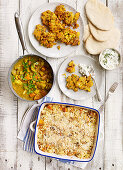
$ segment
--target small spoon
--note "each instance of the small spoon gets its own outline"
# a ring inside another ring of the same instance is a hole
[[[94,86],[96,90],[97,97],[99,102],[101,102],[101,97],[95,80],[95,72],[94,72],[93,66],[86,66],[90,69],[87,70],[84,69],[84,67],[82,68],[81,65],[78,65],[79,68],[79,72],[81,75],[88,76],[88,75],[91,75],[94,84]],[[80,69],[82,69],[82,72],[80,72]],[[84,65],[83,65],[84,66]]]

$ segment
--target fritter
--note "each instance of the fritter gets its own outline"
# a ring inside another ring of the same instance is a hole
[[[79,13],[76,13],[75,16],[72,12],[66,11],[64,5],[60,5],[56,7],[55,12],[49,11],[51,10],[44,11],[41,15],[41,19],[43,26],[39,24],[37,25],[33,33],[35,37],[38,40],[41,45],[46,47],[49,48],[53,47],[53,45],[55,45],[57,41],[64,43],[67,45],[70,45],[75,46],[80,44],[79,36],[80,34],[79,32],[71,30],[70,27],[64,27],[67,26],[73,26],[73,28],[77,28],[79,26],[77,23],[77,21],[79,17]],[[59,45],[58,48],[59,49],[60,49]]]
[[[75,64],[73,60],[72,60],[68,63],[68,67],[66,69],[67,72],[71,73],[75,72]]]
[[[60,22],[58,18],[55,14],[56,13],[54,13],[49,10],[48,10],[44,12],[43,12],[41,16],[42,22],[44,25],[48,26],[50,31],[53,33],[57,33],[61,31],[65,28],[65,25]]]
[[[90,92],[91,90],[92,85],[93,87],[93,82],[91,78],[91,76],[85,77],[87,76],[83,76],[79,77],[78,75],[72,74],[72,75],[67,77],[66,80],[66,86],[67,88],[72,90],[76,92],[77,91],[79,90],[77,89],[84,90]]]
[[[71,30],[68,26],[67,28],[66,28],[62,31],[57,34],[58,39],[63,43],[67,44],[65,45],[70,45],[75,46],[80,44],[79,35],[81,34],[79,32]]]
[[[56,38],[56,35],[50,32],[46,32],[46,27],[39,24],[40,25],[37,25],[33,33],[35,37],[39,42],[41,46],[44,46],[48,48],[54,47],[52,46],[56,44],[55,42]]]
[[[65,5],[60,5],[56,7],[55,12],[54,12],[60,21],[64,20],[64,13],[66,10],[64,6]]]
[[[74,16],[73,12],[66,11],[65,7],[63,6],[65,5],[60,5],[56,7],[55,12],[56,15],[60,21],[64,21],[62,22],[67,26],[72,26],[74,28],[78,28],[79,26],[79,24],[77,24],[77,20],[79,19],[80,14],[78,11]]]

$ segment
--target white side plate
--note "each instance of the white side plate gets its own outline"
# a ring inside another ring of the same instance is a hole
[[[95,80],[97,84],[97,87],[100,88],[103,80],[102,81],[103,75],[103,71],[101,67],[98,62],[93,59],[90,57],[82,55],[78,55],[76,56],[67,58],[61,65],[59,70],[58,73],[58,83],[61,90],[65,95],[74,100],[85,100],[89,98],[94,96],[96,93],[96,89],[95,91],[94,84],[91,88],[91,92],[88,92],[83,90],[79,90],[76,92],[75,92],[72,90],[66,88],[66,84],[65,75],[62,75],[66,73],[66,76],[72,75],[70,73],[66,72],[66,68],[67,68],[69,62],[72,60],[74,61],[76,65],[75,69],[75,73],[72,73],[80,76],[81,76],[79,72],[78,71],[78,64],[83,63],[81,64],[91,65],[93,66],[95,73]]]

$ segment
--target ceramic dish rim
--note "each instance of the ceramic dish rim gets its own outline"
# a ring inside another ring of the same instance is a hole
[[[102,51],[99,55],[99,63],[104,70],[106,70],[111,71],[116,69],[119,68],[122,62],[122,58],[119,51],[117,49],[113,48],[106,48],[106,49]],[[106,50],[108,49],[115,50],[118,54],[119,56],[119,60],[120,58],[118,66],[116,66],[116,67],[112,69],[104,67],[105,66],[101,64],[100,60],[102,57],[103,52]]]
[[[36,153],[36,154],[48,157],[57,159],[62,160],[70,161],[81,162],[90,162],[94,157],[96,150],[99,136],[100,124],[100,115],[99,111],[93,108],[80,105],[73,104],[60,102],[44,102],[40,105],[36,121],[34,138],[34,150]],[[36,145],[37,145],[36,141],[36,137],[37,133],[36,134],[38,120],[41,113],[40,114],[40,110],[43,104],[59,104],[68,105],[81,107],[93,110],[97,112],[98,114],[98,124],[97,133],[96,133],[97,135],[95,141],[95,147],[93,153],[93,155],[91,155],[90,159],[86,160],[82,159],[82,161],[80,160],[76,160],[59,158],[60,155],[58,155],[58,157],[46,155],[44,154],[42,154],[36,151]]]

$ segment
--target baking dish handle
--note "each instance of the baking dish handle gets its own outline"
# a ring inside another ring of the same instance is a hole
[[[36,120],[34,121],[30,124],[30,129],[32,132],[36,132],[35,131],[34,125],[36,124]]]

